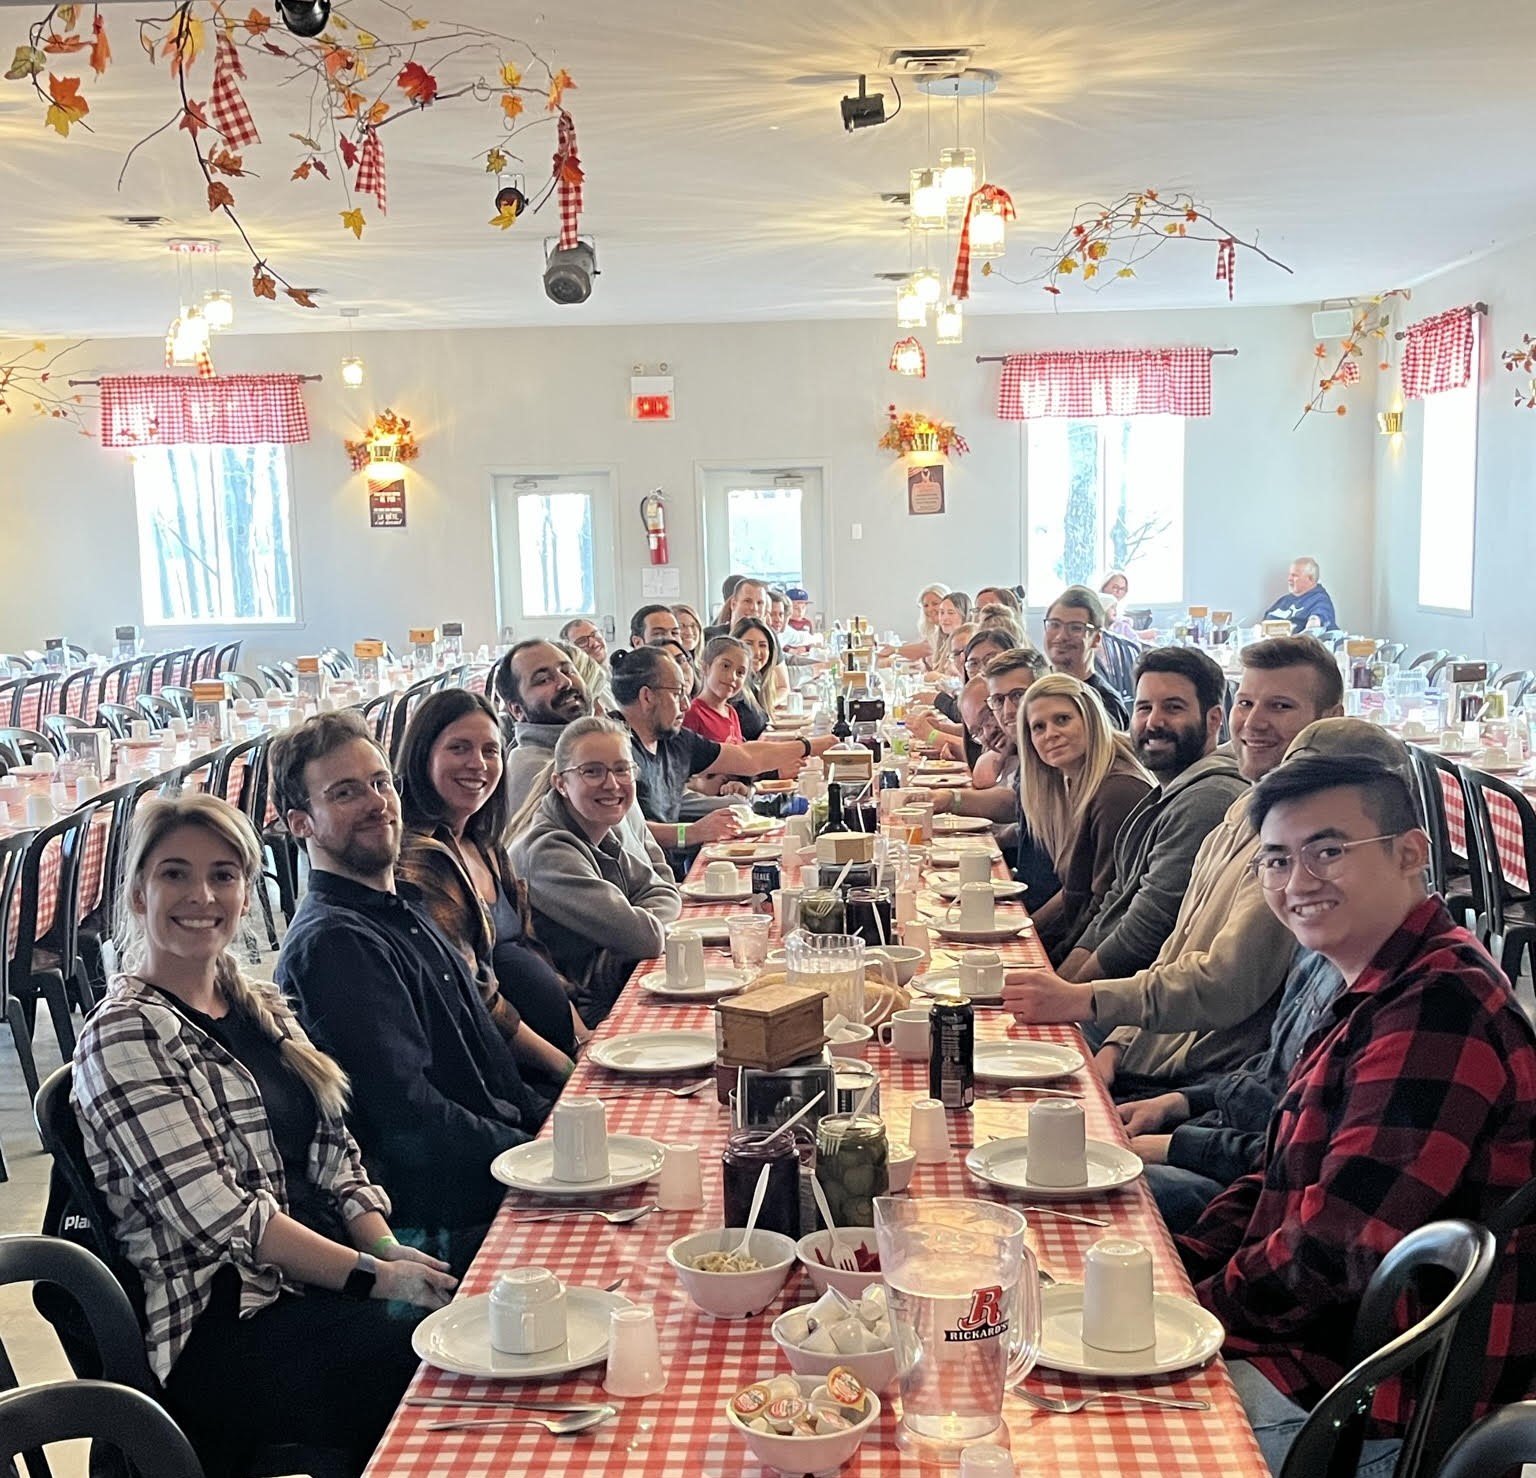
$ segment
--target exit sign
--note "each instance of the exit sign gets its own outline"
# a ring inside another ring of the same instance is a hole
[[[630,414],[632,419],[639,421],[672,421],[674,416],[673,378],[669,376],[632,376],[630,382]]]

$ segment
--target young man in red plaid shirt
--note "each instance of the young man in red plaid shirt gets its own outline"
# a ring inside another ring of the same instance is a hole
[[[1267,1460],[1275,1472],[1308,1410],[1338,1378],[1361,1295],[1378,1262],[1406,1233],[1446,1216],[1481,1221],[1536,1172],[1536,1035],[1493,960],[1424,888],[1429,844],[1403,772],[1373,759],[1313,754],[1287,760],[1260,783],[1250,801],[1261,844],[1254,862],[1269,906],[1301,944],[1329,958],[1345,984],[1296,1063],[1269,1125],[1260,1167],[1214,1200],[1179,1246],[1201,1301],[1227,1328],[1226,1356]],[[1530,1237],[1520,1237],[1501,1266],[1482,1401],[1486,1406],[1520,1400],[1536,1386],[1536,1282]],[[1384,1387],[1376,1402],[1377,1434],[1401,1436],[1407,1404],[1396,1382]],[[1368,1442],[1360,1478],[1391,1473],[1397,1442]]]

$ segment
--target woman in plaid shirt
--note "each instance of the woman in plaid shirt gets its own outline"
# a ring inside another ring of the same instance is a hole
[[[368,1177],[343,1117],[348,1082],[339,1067],[311,1044],[276,988],[244,978],[228,951],[260,878],[260,848],[246,818],[220,800],[196,795],[142,804],[128,843],[117,933],[126,967],[82,1032],[74,1059],[73,1099],[91,1169],[115,1220],[114,1233],[144,1283],[146,1346],[171,1408],[197,1448],[210,1478],[239,1474],[262,1448],[295,1443],[344,1452],[346,1472],[360,1471],[416,1367],[409,1334],[419,1311],[445,1305],[456,1283],[443,1264],[395,1241],[387,1225],[388,1198]]]

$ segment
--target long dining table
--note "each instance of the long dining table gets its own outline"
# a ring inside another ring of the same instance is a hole
[[[666,1246],[681,1235],[722,1225],[720,1161],[730,1124],[713,1086],[681,1099],[662,1090],[698,1080],[701,1074],[654,1078],[620,1076],[593,1063],[588,1049],[566,1089],[604,1099],[610,1131],[698,1145],[704,1173],[703,1210],[652,1213],[631,1224],[611,1225],[594,1216],[528,1220],[562,1203],[510,1191],[457,1296],[487,1294],[500,1273],[517,1266],[543,1265],[569,1285],[602,1288],[616,1281],[625,1297],[655,1309],[667,1379],[662,1393],[641,1399],[608,1398],[601,1363],[560,1378],[511,1385],[421,1366],[367,1470],[367,1478],[481,1478],[521,1472],[588,1478],[701,1478],[765,1471],[726,1422],[722,1406],[742,1384],[789,1369],[769,1331],[777,1315],[816,1296],[798,1266],[769,1308],[752,1319],[718,1321],[693,1306],[665,1260]],[[1152,1475],[1220,1474],[1224,1478],[1260,1478],[1268,1472],[1220,1356],[1202,1367],[1143,1381],[1100,1381],[1036,1367],[1028,1386],[1043,1396],[1070,1397],[1114,1389],[1207,1401],[1210,1409],[1191,1411],[1108,1401],[1072,1415],[1044,1413],[1010,1393],[1005,1404],[1006,1437],[1021,1473],[1076,1478],[1148,1478]],[[1043,1268],[1060,1280],[1080,1282],[1088,1246],[1109,1233],[1133,1237],[1151,1249],[1157,1290],[1191,1297],[1191,1286],[1145,1183],[1139,1180],[1103,1196],[1050,1203],[1060,1210],[1109,1221],[1106,1229],[1027,1212],[1028,1238]],[[922,1197],[1009,1197],[978,1182],[963,1165],[966,1152],[993,1137],[1022,1133],[1033,1096],[978,1081],[974,1109],[949,1115],[953,1153],[946,1163],[918,1166],[907,1194]],[[976,1041],[1030,1038],[1077,1047],[1086,1066],[1055,1085],[1082,1093],[1089,1137],[1125,1143],[1113,1103],[1092,1071],[1084,1038],[1074,1026],[1021,1028],[1004,1010],[976,1008]],[[646,960],[636,970],[595,1041],[643,1031],[713,1029],[712,1008],[653,995],[642,984],[663,962]],[[510,1424],[434,1432],[433,1423],[519,1414],[477,1403],[513,1400],[614,1400],[619,1416],[577,1437],[552,1436],[538,1426]],[[894,1138],[905,1139],[911,1101],[927,1095],[927,1063],[904,1059],[875,1042],[866,1057],[880,1072],[881,1112]],[[896,1446],[899,1399],[885,1396],[879,1420],[844,1471],[852,1478],[918,1473],[919,1462]],[[999,949],[1009,965],[1044,962],[1031,930]],[[607,1209],[643,1206],[655,1198],[649,1187],[603,1197]],[[719,912],[719,904],[690,904],[683,919]],[[1016,904],[999,915],[1027,918]]]

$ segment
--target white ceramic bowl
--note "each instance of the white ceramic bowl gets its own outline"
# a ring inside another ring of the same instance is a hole
[[[880,1281],[881,1274],[878,1268],[871,1271],[843,1272],[815,1259],[818,1248],[826,1256],[830,1243],[830,1234],[824,1230],[806,1235],[795,1244],[799,1259],[806,1269],[819,1297],[830,1285],[850,1298],[858,1299],[867,1285]],[[855,1247],[863,1247],[872,1253],[878,1251],[874,1227],[845,1227],[839,1229],[844,1242]]]
[[[809,1305],[790,1311],[775,1320],[771,1331],[775,1341],[783,1351],[792,1370],[798,1375],[823,1378],[838,1366],[847,1366],[871,1391],[884,1391],[895,1383],[897,1372],[897,1362],[894,1347],[858,1354],[822,1354],[791,1343],[785,1336],[781,1327],[791,1314],[804,1311]]]
[[[766,1466],[787,1474],[816,1476],[833,1473],[849,1461],[879,1417],[881,1403],[874,1390],[866,1393],[866,1414],[850,1430],[820,1436],[802,1437],[760,1433],[752,1430],[732,1411],[729,1400],[724,1405],[727,1423],[744,1438],[755,1457]],[[808,1398],[821,1382],[820,1376],[796,1376],[802,1396]]]
[[[897,1194],[906,1191],[911,1184],[916,1164],[916,1155],[909,1145],[889,1141],[887,1159],[888,1193]]]
[[[923,951],[913,947],[891,945],[878,947],[867,951],[869,955],[885,959],[892,965],[897,983],[904,987],[912,980],[925,957]]]
[[[781,1291],[794,1266],[798,1246],[791,1238],[773,1231],[753,1230],[747,1253],[765,1265],[759,1270],[740,1273],[704,1272],[692,1266],[692,1259],[709,1252],[732,1250],[741,1240],[743,1228],[699,1231],[677,1239],[667,1249],[666,1256],[693,1302],[706,1313],[725,1319],[749,1317],[763,1311]]]

